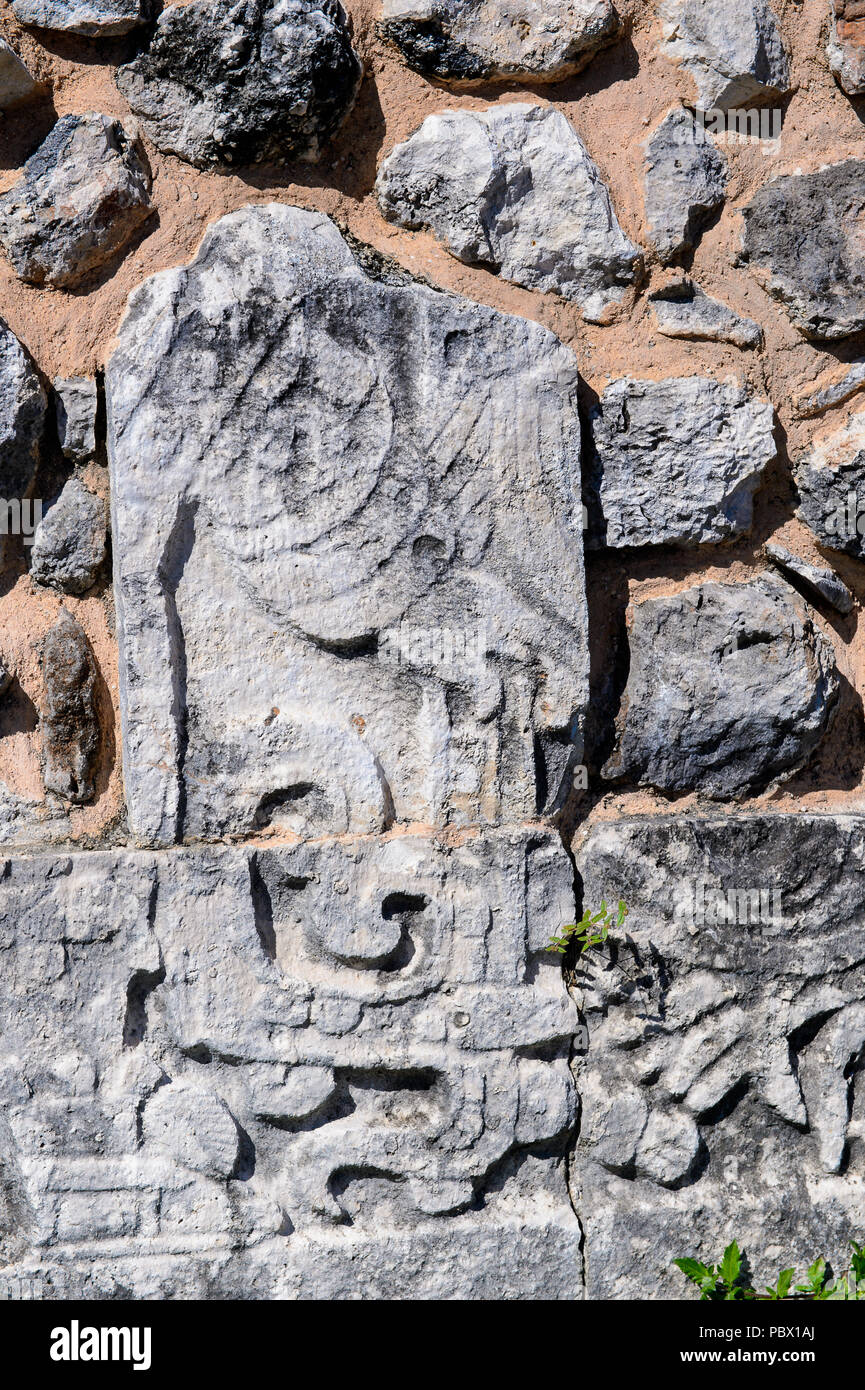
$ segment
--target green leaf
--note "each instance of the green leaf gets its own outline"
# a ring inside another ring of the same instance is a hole
[[[718,1271],[728,1288],[732,1288],[738,1279],[741,1269],[741,1255],[737,1244],[734,1240],[726,1248]]]
[[[713,1277],[715,1271],[695,1259],[688,1257],[674,1259],[673,1263],[693,1282],[701,1286],[704,1281]]]
[[[767,1286],[766,1291],[772,1300],[781,1300],[786,1299],[789,1293],[795,1271],[792,1269],[784,1269],[780,1274],[777,1283],[775,1287]]]
[[[796,1292],[812,1293],[816,1296],[822,1293],[826,1280],[826,1261],[822,1256],[817,1258],[807,1271],[807,1283],[796,1285]]]

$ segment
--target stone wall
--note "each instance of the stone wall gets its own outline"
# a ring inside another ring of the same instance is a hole
[[[738,1237],[757,1276],[843,1253],[860,1228],[865,1154],[865,671],[859,617],[865,592],[865,21],[855,0],[435,0],[356,0],[184,0],[0,0],[0,473],[4,521],[0,598],[0,1283],[53,1295],[104,1298],[679,1298],[678,1255],[714,1259]],[[601,949],[558,957],[547,941],[583,909],[622,898],[630,916]]]

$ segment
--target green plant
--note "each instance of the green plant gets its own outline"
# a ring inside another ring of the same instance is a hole
[[[672,1262],[700,1289],[701,1301],[725,1301],[763,1299],[779,1301],[798,1296],[810,1297],[815,1300],[865,1300],[865,1243],[850,1242],[852,1252],[849,1269],[833,1283],[828,1283],[827,1261],[821,1256],[807,1269],[806,1282],[797,1285],[792,1293],[795,1270],[790,1267],[781,1271],[775,1285],[767,1285],[765,1293],[761,1295],[745,1279],[742,1271],[743,1259],[737,1243],[733,1241],[728,1245],[719,1266],[706,1265],[690,1257],[677,1258]]]
[[[701,1301],[740,1301],[753,1295],[753,1291],[748,1291],[742,1282],[742,1256],[737,1244],[734,1240],[728,1245],[718,1266],[707,1266],[693,1258],[685,1257],[672,1261],[701,1291]]]
[[[615,922],[611,910],[603,900],[600,909],[593,914],[587,908],[579,922],[566,925],[560,928],[560,935],[551,937],[547,950],[564,954],[573,941],[579,948],[579,953],[583,954],[591,948],[605,944],[611,928],[620,929],[629,911],[624,901],[619,901]]]
[[[784,1300],[788,1297],[795,1275],[795,1271],[792,1267],[781,1271],[775,1286],[766,1285],[766,1294],[769,1300],[774,1301]]]
[[[808,1295],[816,1299],[823,1299],[827,1297],[826,1284],[828,1273],[825,1259],[821,1256],[807,1269],[807,1283],[796,1285],[796,1292]]]
[[[860,1244],[854,1241],[850,1241],[852,1252],[850,1259],[850,1267],[822,1297],[831,1300],[865,1300],[865,1243]]]

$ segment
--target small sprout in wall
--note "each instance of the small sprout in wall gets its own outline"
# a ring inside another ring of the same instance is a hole
[[[742,1280],[742,1256],[737,1244],[734,1240],[728,1245],[718,1266],[708,1265],[689,1257],[677,1258],[672,1262],[700,1289],[701,1301],[740,1301],[755,1296],[753,1290],[746,1289]]]
[[[819,1256],[807,1270],[806,1282],[793,1286],[795,1271],[791,1268],[781,1270],[775,1286],[767,1286],[763,1294],[758,1293],[745,1279],[742,1272],[743,1259],[736,1241],[727,1246],[719,1266],[708,1266],[690,1257],[676,1259],[672,1262],[700,1289],[701,1301],[728,1301],[751,1300],[779,1301],[798,1297],[817,1301],[832,1300],[865,1300],[865,1244],[850,1241],[852,1251],[849,1270],[834,1282],[829,1282],[826,1260]]]
[[[611,928],[620,929],[629,911],[624,901],[619,901],[615,922],[611,911],[603,900],[599,910],[593,914],[587,908],[579,922],[566,925],[560,929],[560,935],[551,937],[547,950],[565,954],[571,943],[575,942],[579,949],[579,954],[583,954],[593,947],[602,945],[606,942]]]

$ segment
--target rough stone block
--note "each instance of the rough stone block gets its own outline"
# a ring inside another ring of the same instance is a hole
[[[746,1249],[758,1282],[769,1282],[784,1265],[802,1268],[822,1253],[843,1270],[851,1238],[860,1228],[865,1159],[865,1007],[865,821],[854,815],[767,814],[721,818],[671,816],[589,824],[574,846],[587,904],[624,897],[631,911],[616,949],[583,957],[577,998],[588,1028],[588,1049],[575,1066],[582,1107],[581,1132],[573,1167],[576,1206],[586,1232],[586,1296],[592,1299],[687,1297],[686,1281],[670,1261],[683,1255],[715,1264],[732,1238]]]
[[[382,830],[394,822],[496,822],[530,815],[566,796],[570,766],[578,759],[587,677],[586,619],[583,599],[576,360],[551,333],[533,324],[409,283],[395,286],[367,278],[329,220],[293,207],[246,207],[211,227],[192,266],[153,277],[134,293],[107,373],[116,599],[118,608],[126,789],[133,832],[151,844],[272,828],[314,834]]]
[[[580,1295],[579,1228],[568,1199],[564,1161],[577,1117],[568,1057],[577,1017],[555,958],[529,942],[573,917],[572,870],[558,839],[541,830],[492,833],[449,848],[427,834],[275,847],[14,858],[0,884],[0,1039],[4,1109],[0,1146],[6,1205],[0,1208],[0,1245],[9,1278],[36,1261],[60,1291],[101,1298],[120,1285],[139,1298],[574,1297]],[[374,939],[383,924],[396,924],[397,940],[385,955],[355,948]],[[63,959],[58,977],[40,969],[37,952],[57,945]]]

